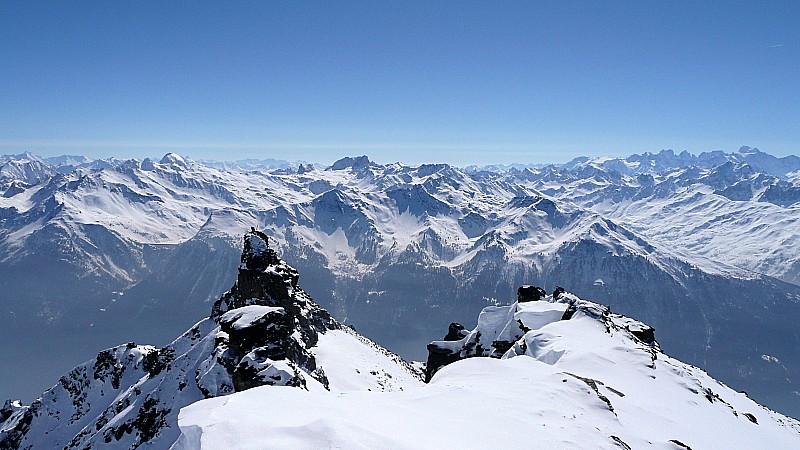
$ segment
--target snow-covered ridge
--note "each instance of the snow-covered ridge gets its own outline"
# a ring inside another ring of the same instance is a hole
[[[225,398],[200,401],[181,410],[179,421],[182,433],[173,449],[227,448],[256,449],[281,448],[396,448],[400,449],[475,448],[593,448],[614,449],[661,448],[794,448],[800,445],[800,423],[762,407],[746,396],[715,380],[699,369],[662,354],[650,326],[610,311],[608,307],[579,298],[558,288],[551,297],[538,288],[521,287],[518,301],[508,306],[488,307],[479,315],[477,327],[471,331],[453,323],[445,340],[431,343],[427,370],[434,373],[429,384],[391,393],[359,392],[343,396],[321,391],[257,388]],[[282,414],[257,414],[261,404],[292,405]],[[433,368],[445,354],[456,357],[447,364]]]
[[[262,233],[253,231],[246,235],[237,281],[233,288],[215,303],[211,317],[202,320],[170,344],[160,349],[131,343],[100,352],[95,359],[73,369],[29,406],[7,401],[0,416],[0,449],[33,448],[136,448],[144,445],[167,449],[178,437],[177,416],[180,408],[205,398],[223,396],[260,386],[289,386],[311,391],[401,390],[421,383],[420,373],[396,356],[334,320],[297,286],[298,273],[278,258]]]

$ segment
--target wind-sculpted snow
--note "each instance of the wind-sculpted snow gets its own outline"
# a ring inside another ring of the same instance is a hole
[[[263,234],[254,231],[246,235],[237,281],[233,288],[215,303],[211,316],[199,322],[172,343],[159,349],[132,343],[102,351],[91,361],[73,369],[29,406],[7,402],[0,417],[0,449],[35,448],[136,448],[144,445],[167,449],[178,437],[177,416],[180,408],[205,398],[223,396],[260,386],[290,386],[307,390],[401,390],[421,383],[419,374],[401,359],[333,319],[298,287],[298,272],[279,259]]]
[[[265,231],[286,261],[303,272],[308,292],[337,318],[409,358],[424,358],[424,345],[451,321],[469,322],[481,309],[511,295],[522,283],[569,286],[576,294],[601,301],[659,327],[663,347],[777,409],[800,415],[796,384],[800,374],[800,358],[794,350],[800,342],[790,318],[800,316],[800,287],[773,279],[796,283],[800,267],[796,231],[800,208],[794,199],[797,187],[775,167],[792,168],[792,159],[776,162],[751,150],[730,155],[702,157],[695,167],[682,167],[684,157],[645,170],[621,171],[588,159],[579,164],[471,173],[442,163],[414,167],[376,164],[363,157],[345,159],[327,169],[303,166],[302,170],[253,171],[203,165],[175,155],[144,161],[62,161],[76,167],[32,186],[17,184],[0,202],[0,316],[9,326],[0,331],[1,350],[34,373],[28,378],[0,372],[0,394],[33,397],[51,379],[112,342],[141,341],[164,345],[192,324],[234,282],[241,247],[239,235],[254,226]],[[59,362],[40,356],[61,343]]]
[[[522,287],[518,301],[508,306],[490,306],[481,311],[476,328],[470,331],[453,323],[445,340],[431,343],[428,370],[436,352],[451,352],[458,357],[438,369],[428,384],[398,392],[355,392],[345,396],[323,391],[257,388],[222,399],[205,400],[183,408],[178,419],[182,433],[173,449],[235,448],[248,449],[292,448],[297,449],[338,448],[358,449],[523,448],[541,449],[736,448],[796,448],[800,443],[800,423],[762,407],[746,396],[709,377],[704,371],[661,353],[650,326],[611,312],[607,306],[583,300],[558,288],[552,297],[531,287]],[[263,413],[262,404],[292,405],[280,414]]]

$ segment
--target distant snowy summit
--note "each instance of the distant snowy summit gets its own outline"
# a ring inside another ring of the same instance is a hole
[[[728,163],[749,165],[757,170],[775,176],[783,178],[788,176],[792,178],[800,172],[800,157],[793,155],[782,157],[776,157],[752,147],[743,146],[736,152],[728,153],[720,150],[708,152],[703,152],[698,155],[691,154],[687,151],[676,153],[672,150],[663,150],[657,153],[646,152],[641,154],[635,154],[622,158],[600,157],[579,157],[561,166],[567,169],[574,169],[587,166],[594,166],[614,170],[625,175],[634,175],[660,172],[691,167],[710,169]]]
[[[0,410],[0,449],[37,448],[239,448],[243,449],[392,448],[765,448],[797,448],[800,444],[800,423],[765,408],[708,376],[705,372],[662,354],[651,327],[610,311],[607,306],[583,300],[559,288],[550,295],[535,286],[522,286],[513,305],[485,307],[473,331],[453,323],[444,340],[430,343],[425,385],[421,370],[333,319],[298,286],[299,273],[279,258],[266,235],[254,229],[246,234],[236,284],[213,305],[212,313],[167,346],[159,349],[130,343],[100,352],[96,358],[70,371],[30,406],[8,401]]]

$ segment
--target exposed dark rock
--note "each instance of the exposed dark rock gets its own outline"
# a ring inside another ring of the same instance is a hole
[[[9,400],[11,399],[5,401],[5,402],[0,410],[0,425],[10,417],[17,411],[24,409],[25,407],[20,404],[22,403],[18,400]]]
[[[26,409],[22,416],[22,417],[13,429],[8,431],[2,439],[0,439],[0,450],[14,450],[19,449],[20,444],[28,431],[35,415],[35,408],[33,407],[39,403],[35,402],[30,407]],[[6,410],[6,405],[10,406],[8,400],[2,409]]]
[[[647,344],[651,344],[655,342],[654,328],[650,326],[643,326],[638,328],[634,328],[628,327],[628,331],[629,331],[635,336],[643,342]]]
[[[285,358],[291,326],[289,319],[284,310],[276,308],[267,312],[255,322],[241,326],[235,320],[239,318],[234,314],[221,317],[219,321],[222,330],[228,334],[228,343],[235,352],[242,355],[255,348],[265,347],[265,356],[275,360]]]
[[[552,294],[552,298],[557,300],[561,295],[562,294],[566,293],[565,289],[563,287],[559,286],[557,286],[555,290],[554,290]]]
[[[341,327],[327,312],[314,304],[304,291],[298,287],[299,276],[296,270],[283,262],[269,245],[269,238],[263,233],[252,228],[245,236],[244,246],[236,284],[214,304],[211,317],[219,323],[222,331],[227,335],[223,342],[217,342],[218,361],[229,370],[236,391],[267,384],[299,386],[304,384],[298,370],[303,371],[327,386],[328,382],[323,372],[317,368],[315,357],[307,350],[318,342],[318,333]],[[273,362],[287,360],[288,367],[278,368]],[[209,394],[205,388],[201,387],[205,395]]]
[[[755,424],[758,424],[757,418],[752,414],[750,413],[742,413],[749,421]]]
[[[17,181],[13,181],[3,194],[3,198],[9,198],[14,196],[25,191],[26,187],[23,183]]]
[[[444,341],[456,341],[460,340],[465,337],[468,333],[464,326],[459,323],[451,323],[449,326],[447,335],[444,337]]]
[[[499,354],[503,354],[509,350],[514,344],[514,342],[507,341],[503,340],[496,340],[492,342],[492,346]]]
[[[632,450],[631,447],[620,438],[616,436],[613,435],[609,437],[617,444],[617,445],[625,450]]]
[[[169,364],[174,358],[174,350],[169,347],[164,347],[164,348],[149,352],[144,357],[142,361],[143,367],[150,375],[151,377],[157,375],[167,368]]]
[[[689,446],[676,439],[673,439],[669,441],[682,448],[686,450],[693,450]]]
[[[159,408],[160,403],[153,397],[147,396],[139,409],[135,418],[131,421],[107,429],[104,435],[104,442],[111,443],[112,439],[118,441],[126,434],[132,433],[136,432],[138,437],[136,447],[151,440],[158,435],[159,431],[166,426],[166,417],[172,409],[166,408]]]
[[[718,394],[714,393],[710,388],[705,388],[703,391],[704,396],[710,403],[714,403],[715,401],[719,399],[719,398]]]
[[[345,157],[333,163],[331,167],[332,170],[342,170],[350,167],[356,169],[367,167],[372,164],[367,156],[362,155],[358,157]]]
[[[105,381],[110,376],[113,389],[119,389],[120,385],[120,380],[125,370],[125,365],[119,362],[112,350],[105,350],[98,353],[98,354],[95,360],[93,378],[99,380]]]
[[[433,375],[442,367],[462,359],[459,352],[454,352],[453,350],[439,346],[434,343],[430,343],[427,347],[429,353],[425,369],[425,383],[429,382]]]
[[[583,382],[593,390],[599,399],[605,403],[610,411],[616,415],[615,411],[609,399],[599,391],[598,384],[600,385],[604,384],[602,382],[589,378],[582,377],[571,373],[565,372],[565,374],[569,375]]]
[[[570,320],[578,309],[577,308],[574,304],[570,304],[565,311],[561,318],[561,320]]]
[[[547,296],[546,291],[540,287],[536,286],[525,285],[518,287],[517,296],[517,301],[520,303],[532,301],[537,301]]]

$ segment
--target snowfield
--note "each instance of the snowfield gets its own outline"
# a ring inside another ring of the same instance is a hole
[[[476,329],[498,331],[494,337],[502,337],[504,330],[521,319],[525,326],[541,325],[521,337],[528,349],[519,356],[512,348],[502,358],[476,357],[454,362],[436,373],[429,384],[392,392],[301,390],[284,388],[262,387],[224,397],[200,401],[183,409],[178,417],[182,434],[172,449],[224,448],[239,449],[430,449],[453,448],[475,449],[498,448],[575,449],[598,448],[606,449],[635,448],[673,449],[754,448],[789,449],[800,446],[800,423],[772,412],[708,376],[705,372],[667,356],[647,346],[622,329],[609,332],[601,320],[581,313],[568,320],[560,320],[569,305],[541,301],[511,305],[510,310],[518,310],[509,321],[483,320]],[[616,324],[631,323],[628,318],[614,317]],[[494,311],[485,311],[494,318],[503,317]]]

